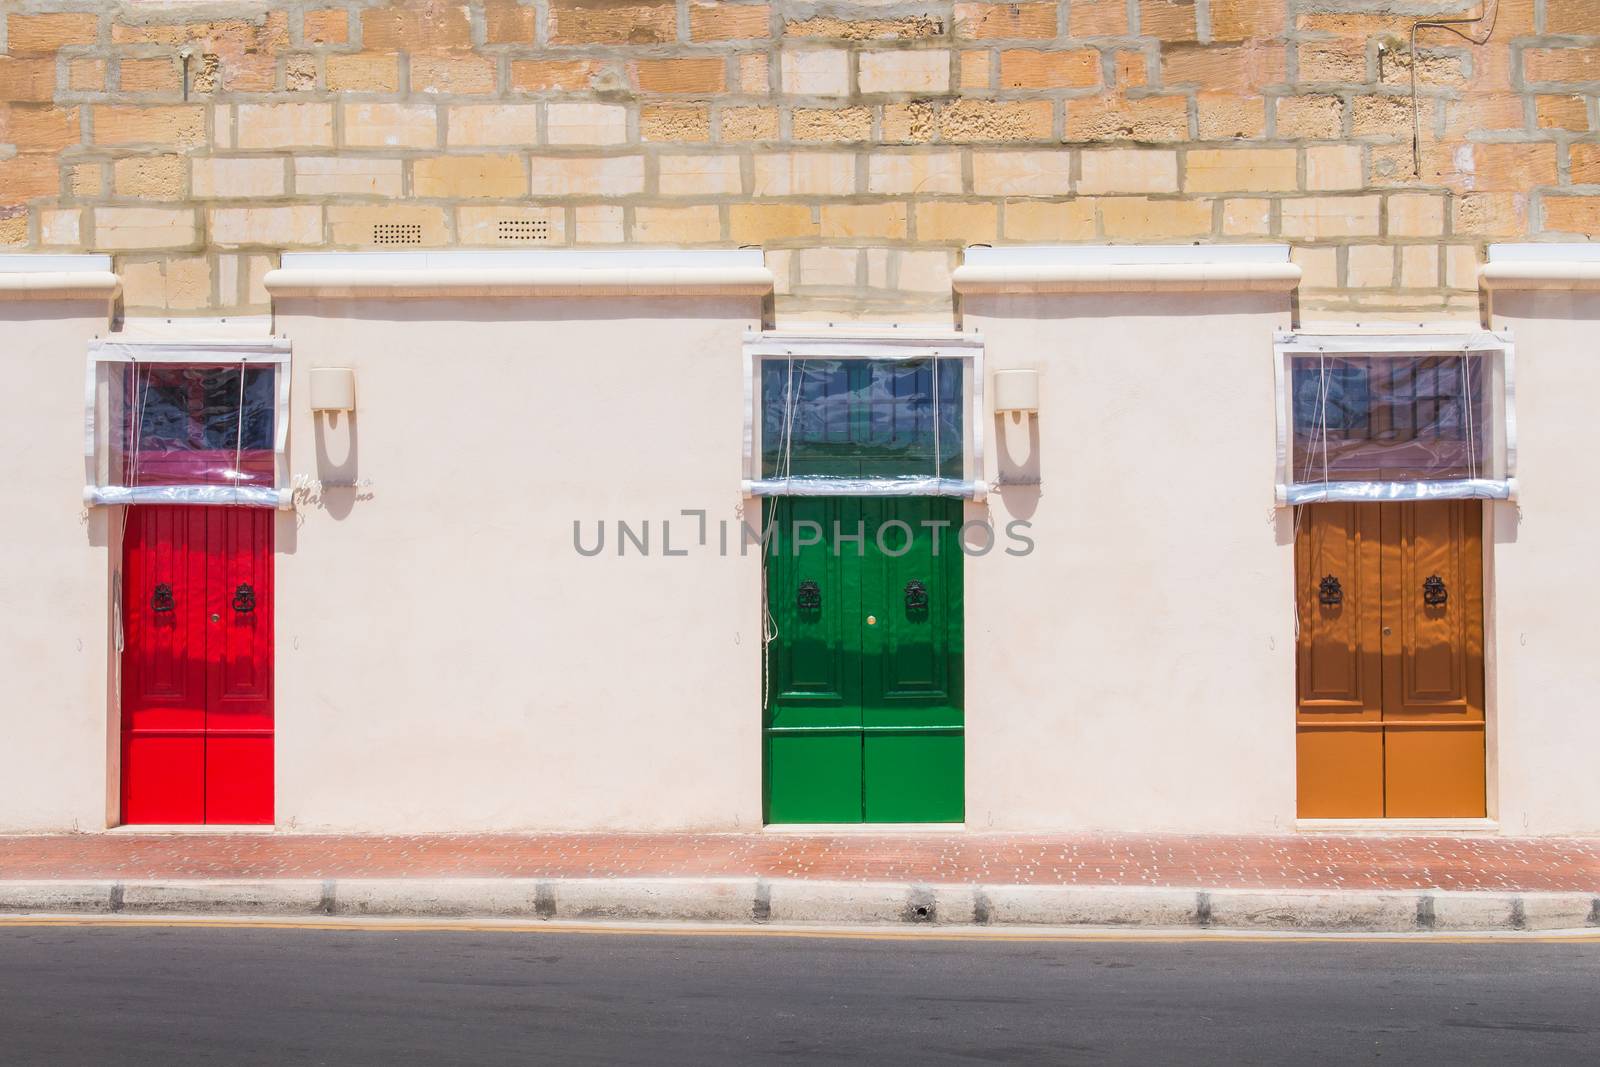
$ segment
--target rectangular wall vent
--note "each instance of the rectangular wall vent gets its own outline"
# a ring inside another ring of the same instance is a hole
[[[541,242],[549,240],[549,222],[544,219],[499,219],[497,225],[497,238],[502,241],[523,242]]]
[[[422,241],[422,227],[420,223],[378,223],[373,226],[373,243],[379,245],[420,245]]]

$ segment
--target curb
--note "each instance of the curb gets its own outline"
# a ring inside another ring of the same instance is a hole
[[[0,881],[0,913],[265,916],[478,917],[584,921],[856,926],[1103,927],[1259,931],[1404,933],[1580,930],[1600,927],[1600,893],[1353,890],[1336,891],[1025,885],[944,885],[729,878],[493,879],[193,880],[76,880]]]

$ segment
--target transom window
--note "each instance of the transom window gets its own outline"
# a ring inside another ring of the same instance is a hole
[[[87,497],[91,503],[207,503],[282,506],[287,388],[287,346],[275,342],[198,344],[120,341],[96,343],[91,347]]]
[[[1494,335],[1443,338],[1280,335],[1280,384],[1287,396],[1280,418],[1280,499],[1290,504],[1332,499],[1454,497],[1504,498],[1510,495],[1512,447],[1508,437],[1507,390],[1508,342]]]
[[[982,492],[975,479],[980,439],[972,420],[977,384],[977,346],[964,341],[942,344],[806,339],[775,340],[768,337],[747,346],[751,411],[747,423],[747,491],[754,495],[927,495],[974,496]]]

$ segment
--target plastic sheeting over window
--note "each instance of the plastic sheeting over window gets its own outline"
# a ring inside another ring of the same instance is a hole
[[[924,495],[974,497],[983,495],[976,473],[981,467],[981,436],[972,413],[982,410],[979,346],[966,338],[935,342],[924,339],[785,339],[768,336],[747,343],[746,493],[756,496],[799,495]]]
[[[1509,401],[1512,348],[1507,337],[1489,333],[1470,335],[1329,335],[1281,334],[1278,339],[1279,423],[1279,500],[1287,505],[1336,500],[1389,500],[1443,498],[1507,499],[1512,495],[1514,449]]]
[[[287,507],[285,450],[287,434],[288,344],[282,341],[216,342],[97,341],[90,345],[86,407],[87,500],[93,504],[179,503]]]

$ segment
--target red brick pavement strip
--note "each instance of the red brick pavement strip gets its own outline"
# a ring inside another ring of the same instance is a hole
[[[0,836],[0,880],[100,878],[104,879],[437,878],[758,877],[899,882],[1293,889],[1423,889],[1600,892],[1600,839],[1432,837],[953,834],[457,834],[386,836],[290,834],[114,834]]]

